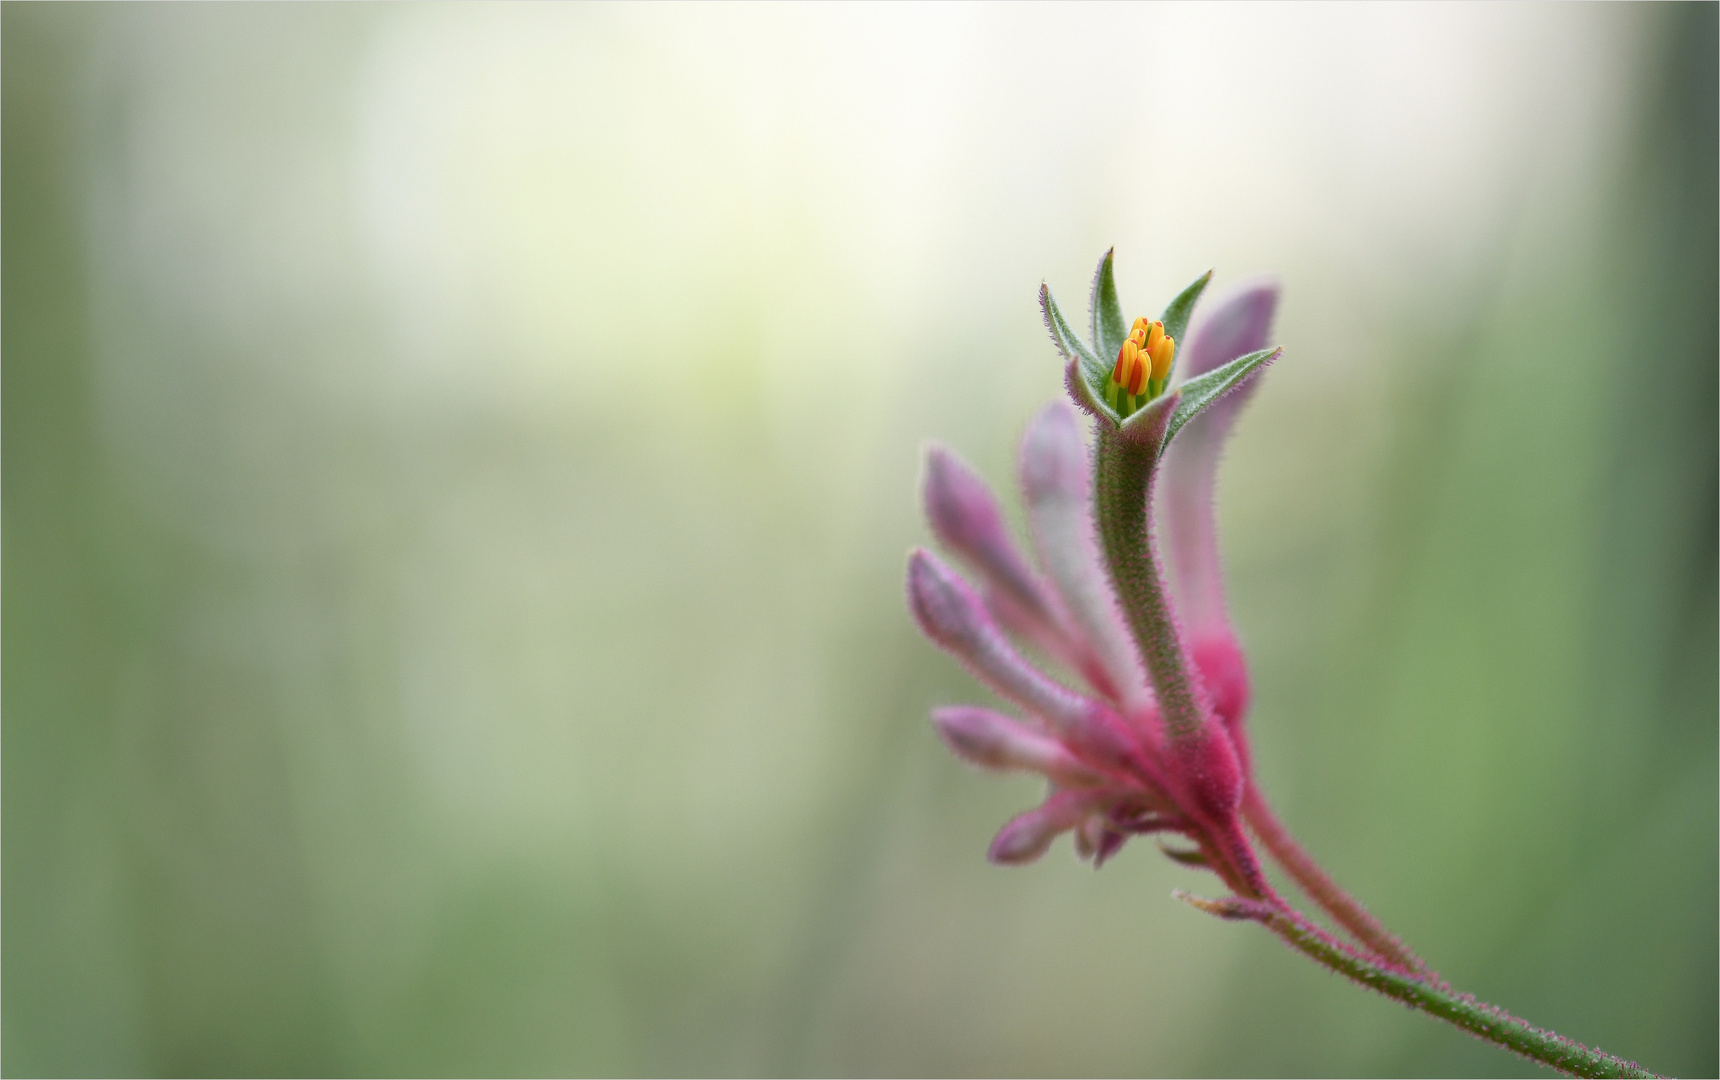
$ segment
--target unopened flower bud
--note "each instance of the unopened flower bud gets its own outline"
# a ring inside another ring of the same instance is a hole
[[[958,756],[980,767],[1001,770],[1023,770],[1037,772],[1066,786],[1092,786],[1103,782],[1104,778],[1086,766],[1059,741],[988,709],[974,706],[952,706],[933,710],[932,720],[945,741]]]
[[[910,607],[925,634],[962,661],[974,674],[1003,696],[1062,731],[1088,724],[1093,705],[1036,671],[1011,645],[976,594],[957,573],[929,552],[917,549],[909,555],[908,588]]]
[[[1091,792],[1063,791],[1053,795],[1040,806],[1019,815],[1006,824],[995,837],[987,854],[991,861],[1002,864],[1021,864],[1033,862],[1043,855],[1058,835],[1077,826],[1098,807],[1098,796]]]

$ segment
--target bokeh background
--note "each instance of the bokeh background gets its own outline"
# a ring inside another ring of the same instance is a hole
[[[1078,308],[1098,253],[1115,243],[1126,308],[1146,312],[1212,265],[1221,284],[1266,269],[1286,282],[1278,336],[1287,348],[1242,422],[1220,481],[1233,612],[1255,664],[1257,766],[1286,819],[1338,876],[1461,988],[1668,1074],[1715,1075],[1717,1063],[1716,514],[1716,7],[1647,6],[4,6],[4,1060],[7,1074],[926,1074],[1535,1075],[1538,1068],[1329,976],[1254,927],[1219,924],[1168,897],[1213,886],[1138,843],[1096,875],[1059,847],[1028,870],[983,861],[991,831],[1037,796],[1032,780],[974,775],[936,743],[927,707],[985,696],[914,632],[900,595],[904,552],[928,538],[915,504],[921,446],[943,439],[1004,488],[1024,421],[1060,384],[1033,298],[1042,277]]]

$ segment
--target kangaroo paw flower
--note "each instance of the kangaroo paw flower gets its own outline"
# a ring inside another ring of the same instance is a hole
[[[1025,722],[976,705],[935,708],[933,726],[957,756],[983,769],[1035,771],[1050,782],[1045,801],[1009,820],[990,843],[989,860],[1014,866],[1035,861],[1066,831],[1080,857],[1100,868],[1134,835],[1176,833],[1190,846],[1158,846],[1175,863],[1217,875],[1232,895],[1212,900],[1177,890],[1176,897],[1223,920],[1260,922],[1291,947],[1341,975],[1547,1065],[1587,1076],[1648,1076],[1635,1064],[1542,1030],[1451,989],[1318,866],[1278,822],[1253,779],[1244,724],[1251,694],[1246,658],[1227,615],[1213,508],[1217,459],[1237,415],[1279,350],[1265,347],[1279,292],[1272,280],[1251,281],[1223,298],[1189,335],[1190,320],[1212,274],[1198,278],[1155,317],[1126,322],[1115,288],[1113,254],[1106,252],[1093,277],[1087,339],[1076,331],[1045,284],[1039,295],[1045,326],[1064,363],[1064,382],[1074,407],[1055,402],[1032,419],[1021,442],[1019,476],[1038,567],[1020,554],[990,488],[951,452],[935,445],[926,452],[925,510],[938,540],[985,582],[984,598],[939,558],[918,548],[908,555],[907,600],[922,630],[990,688],[1025,712]],[[1292,909],[1267,883],[1248,830],[1290,876],[1353,940],[1342,940]],[[1008,637],[1011,632],[1082,677],[1086,690],[1072,689],[1036,668]],[[1076,409],[1093,419],[1092,450],[1081,435]]]
[[[1089,343],[1069,324],[1047,287],[1040,292],[1047,328],[1063,357],[1073,402],[1095,417],[1099,444],[1089,455],[1073,409],[1053,404],[1034,418],[1021,441],[1020,480],[1039,566],[1031,567],[1010,538],[996,500],[983,481],[951,452],[935,445],[927,452],[924,491],[927,515],[938,540],[986,581],[984,599],[949,567],[924,550],[910,554],[908,570],[909,605],[925,634],[962,661],[977,678],[1024,711],[1037,728],[974,706],[935,711],[933,724],[958,756],[988,769],[1030,769],[1051,778],[1055,791],[1043,805],[1014,819],[993,842],[992,859],[1009,864],[1033,860],[1061,832],[1075,830],[1077,851],[1101,865],[1134,833],[1175,829],[1197,841],[1204,864],[1250,897],[1270,895],[1237,821],[1247,768],[1224,725],[1237,693],[1221,676],[1245,671],[1240,658],[1212,652],[1199,637],[1191,659],[1152,540],[1151,492],[1161,459],[1177,434],[1275,355],[1259,350],[1213,362],[1233,342],[1253,340],[1257,302],[1226,302],[1215,330],[1201,329],[1190,352],[1191,377],[1171,388],[1178,347],[1211,274],[1204,275],[1175,298],[1158,318],[1138,317],[1125,329],[1108,252],[1095,273]],[[1039,672],[1016,648],[1009,631],[1067,664],[1088,684],[1084,693]]]

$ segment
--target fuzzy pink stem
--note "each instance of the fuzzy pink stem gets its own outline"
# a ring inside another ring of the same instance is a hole
[[[1342,889],[1297,842],[1276,816],[1256,785],[1250,782],[1245,791],[1242,808],[1244,818],[1268,852],[1312,899],[1337,922],[1382,958],[1416,976],[1438,981],[1436,973],[1398,938],[1392,934],[1359,902]]]

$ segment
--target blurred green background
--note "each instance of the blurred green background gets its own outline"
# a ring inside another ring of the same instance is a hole
[[[985,696],[914,631],[900,594],[904,551],[928,537],[915,505],[920,446],[937,437],[1008,487],[1016,436],[1061,379],[1033,300],[1041,277],[1079,307],[1095,257],[1114,242],[1126,308],[1147,311],[1211,265],[1221,284],[1266,269],[1286,281],[1275,365],[1229,451],[1219,494],[1233,610],[1255,666],[1257,766],[1286,819],[1332,871],[1461,988],[1665,1073],[1717,1073],[1716,511],[1716,27],[1715,6],[46,6],[4,5],[4,1060],[6,1074],[905,1074],[1536,1075],[1538,1068],[1331,977],[1252,927],[1221,924],[1168,898],[1214,885],[1138,844],[1097,875],[1057,849],[1023,871],[986,864],[989,835],[1037,786],[967,772],[934,739],[926,708]]]

